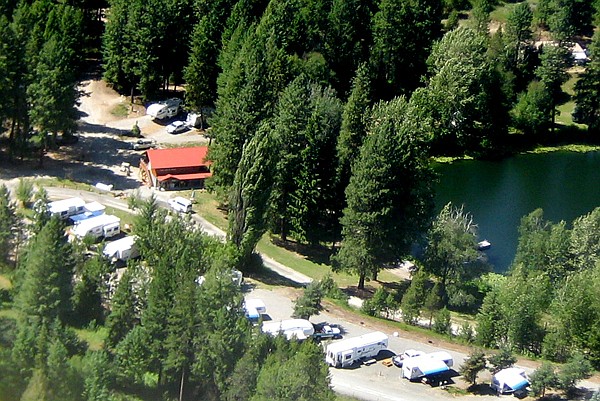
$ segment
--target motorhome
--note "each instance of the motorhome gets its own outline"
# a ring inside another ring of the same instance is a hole
[[[362,360],[375,357],[381,351],[386,349],[388,345],[388,336],[381,332],[372,332],[361,336],[347,339],[329,344],[326,349],[326,362],[331,366],[338,368],[348,367]]]
[[[402,372],[402,376],[410,380],[415,380],[437,375],[449,371],[451,366],[453,366],[453,359],[451,355],[446,352],[441,351],[406,359],[403,361]]]
[[[287,339],[291,339],[295,338],[299,340],[303,340],[313,336],[314,332],[315,332],[313,324],[309,321],[304,319],[290,319],[286,320],[283,320],[279,322],[267,322],[262,324],[262,332],[275,336],[280,335],[284,335]]]
[[[83,212],[84,210],[85,201],[78,197],[61,200],[48,203],[47,207],[48,211],[51,215],[55,215],[59,217],[64,220],[70,217]]]
[[[167,100],[152,104],[147,108],[146,113],[148,115],[153,119],[160,120],[178,115],[180,111],[181,99],[176,98],[172,98]]]
[[[135,258],[139,256],[139,252],[135,244],[135,236],[126,236],[126,237],[113,241],[105,245],[103,252],[103,255],[110,260],[115,261],[121,260],[122,261],[126,261],[130,259]]]
[[[78,224],[81,222],[90,218],[104,214],[106,207],[98,202],[92,202],[85,204],[83,208],[83,212],[70,217],[74,224]]]
[[[81,239],[87,236],[90,236],[94,238],[98,238],[102,237],[106,238],[110,238],[120,233],[120,219],[116,216],[103,214],[83,221],[77,225],[73,227],[71,233],[73,236]]]

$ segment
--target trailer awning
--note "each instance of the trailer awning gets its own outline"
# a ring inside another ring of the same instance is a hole
[[[423,374],[423,376],[428,376],[437,374],[445,372],[449,370],[449,368],[442,360],[438,360],[431,358],[423,358],[422,362],[419,363],[419,369]]]

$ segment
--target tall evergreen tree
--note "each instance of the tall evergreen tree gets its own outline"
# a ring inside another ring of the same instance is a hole
[[[271,192],[273,171],[275,159],[269,124],[264,123],[253,138],[248,141],[244,146],[241,159],[237,169],[229,202],[230,212],[228,237],[238,249],[239,256],[238,269],[244,271],[257,243],[265,232],[267,227],[265,217]]]
[[[114,348],[133,328],[138,323],[139,317],[136,312],[135,308],[136,304],[136,299],[133,287],[133,276],[134,266],[130,265],[121,277],[110,303],[110,313],[106,319],[107,337],[105,341],[106,347],[110,350]]]
[[[556,114],[556,108],[559,103],[560,98],[563,94],[562,88],[562,84],[567,81],[569,76],[566,70],[570,64],[570,60],[571,56],[569,50],[564,46],[544,46],[540,56],[541,63],[536,70],[535,74],[546,87],[549,93],[552,104],[551,109],[551,116],[552,126],[554,126]]]
[[[371,62],[378,81],[375,82],[377,98],[390,99],[395,96],[402,95],[408,95],[420,85],[421,78],[426,72],[426,59],[431,50],[433,42],[441,35],[441,15],[442,11],[441,2],[433,0],[383,0],[379,5],[379,11],[373,16],[373,47],[371,53]]]
[[[433,174],[425,158],[425,147],[414,135],[405,119],[407,104],[403,97],[387,103],[380,104],[375,108],[368,136],[362,146],[360,156],[354,164],[349,185],[346,190],[347,207],[341,220],[343,241],[335,260],[337,267],[359,275],[358,287],[363,290],[365,278],[372,278],[383,266],[397,262],[404,255],[408,253],[413,242],[417,239],[420,232],[428,226],[432,210],[432,190],[431,185]]]
[[[72,310],[71,303],[73,267],[71,260],[71,247],[66,238],[62,222],[54,216],[31,241],[28,246],[25,258],[19,268],[23,270],[23,278],[16,299],[16,304],[25,315],[35,320],[51,322],[58,318],[65,322]]]
[[[351,166],[359,155],[360,148],[367,134],[368,119],[370,110],[371,100],[370,89],[371,83],[368,68],[366,64],[361,64],[358,68],[352,84],[352,90],[343,111],[341,127],[337,145],[338,175],[339,187],[343,190],[348,184],[351,173]]]
[[[0,187],[0,262],[7,262],[9,254],[12,248],[12,243],[15,236],[14,229],[17,222],[14,206],[10,198],[10,193],[6,186],[3,183]]]
[[[591,62],[586,66],[585,71],[581,76],[575,87],[575,100],[576,106],[573,115],[574,121],[588,125],[588,132],[592,138],[596,138],[600,137],[600,31],[596,31],[589,48],[591,55]]]

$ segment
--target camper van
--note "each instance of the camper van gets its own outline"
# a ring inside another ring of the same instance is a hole
[[[406,359],[403,361],[402,372],[403,377],[412,380],[420,379],[424,377],[437,375],[449,371],[453,364],[453,358],[448,352],[441,351]]]
[[[315,332],[313,324],[309,321],[304,319],[290,319],[279,322],[271,322],[263,323],[262,327],[262,331],[273,336],[284,335],[287,339],[291,339],[295,338],[299,340],[303,340],[313,336],[314,332]]]
[[[70,217],[74,224],[78,224],[83,221],[88,219],[94,217],[104,214],[105,206],[97,202],[91,202],[86,204],[85,204],[83,208],[83,212]]]
[[[120,233],[120,219],[116,216],[103,214],[83,221],[74,227],[71,232],[73,236],[81,239],[87,236],[90,236],[94,238],[98,238],[102,237],[106,238],[110,238]]]
[[[76,197],[72,198],[56,201],[48,203],[47,207],[48,211],[51,215],[55,215],[59,217],[63,220],[65,220],[70,217],[84,212],[84,208],[85,202],[83,199]]]
[[[147,108],[146,113],[148,115],[153,119],[160,120],[178,115],[180,111],[181,99],[176,98],[172,98],[165,101],[160,102],[152,104]]]
[[[119,261],[117,260],[126,261],[139,256],[139,252],[135,244],[135,236],[128,236],[109,243],[104,247],[103,254],[105,257],[112,261]]]
[[[183,213],[188,213],[192,211],[192,202],[189,200],[182,197],[176,197],[168,200],[168,203],[171,208],[175,211]]]
[[[326,353],[326,362],[331,366],[338,368],[348,367],[366,358],[373,358],[381,351],[386,349],[388,345],[388,336],[381,332],[373,332],[360,336],[332,343],[327,346]]]

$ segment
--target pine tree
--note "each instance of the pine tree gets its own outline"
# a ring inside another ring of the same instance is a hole
[[[377,106],[374,111],[370,133],[362,147],[360,155],[353,167],[352,176],[346,191],[347,206],[341,220],[343,241],[340,249],[335,258],[336,268],[352,272],[359,275],[359,288],[363,290],[366,277],[373,277],[383,265],[396,262],[408,252],[413,241],[417,239],[418,233],[428,225],[432,209],[432,190],[430,184],[432,173],[424,157],[424,148],[417,138],[412,137],[412,132],[407,129],[408,125],[403,119],[408,104],[401,98]]]
[[[366,64],[361,64],[356,71],[352,84],[352,90],[343,111],[341,127],[337,145],[338,171],[338,176],[339,186],[342,190],[346,188],[350,179],[352,165],[359,155],[360,148],[367,134],[368,119],[369,115],[371,101],[370,90],[370,80],[368,68]]]
[[[305,288],[302,295],[295,300],[294,305],[293,317],[303,319],[309,319],[311,316],[316,315],[323,309],[321,302],[323,295],[318,281],[313,281]]]
[[[13,204],[10,199],[10,193],[6,186],[3,183],[0,187],[0,262],[7,262],[9,254],[12,248],[12,243],[14,240],[15,235],[14,231],[17,221]]]
[[[133,281],[134,269],[131,264],[123,274],[120,280],[110,305],[110,313],[106,319],[107,337],[105,341],[106,348],[110,350],[117,346],[133,328],[138,322],[139,317],[137,316],[135,308],[136,304],[135,294],[133,288]]]
[[[31,241],[28,247],[23,265],[20,269],[24,270],[23,279],[16,300],[16,304],[25,315],[48,321],[52,321],[58,317],[64,322],[72,311],[71,304],[73,266],[71,260],[71,246],[66,240],[63,224],[54,216]]]
[[[472,385],[476,385],[478,373],[486,368],[486,363],[485,354],[479,350],[475,350],[467,357],[463,363],[460,368],[460,373],[463,379]]]

